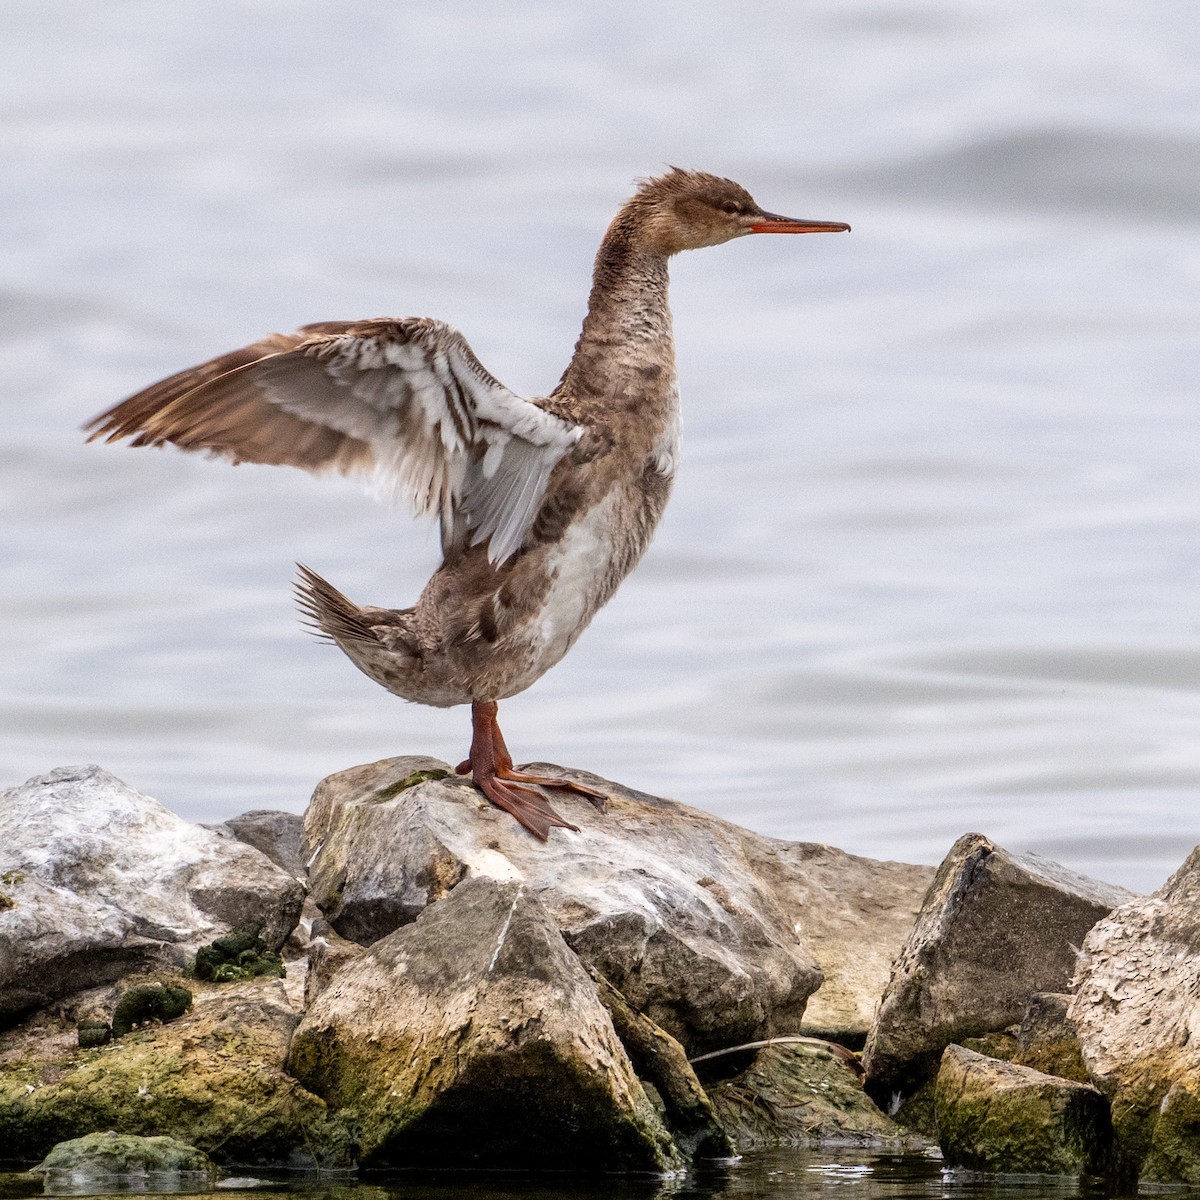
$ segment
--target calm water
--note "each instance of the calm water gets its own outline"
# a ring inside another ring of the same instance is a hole
[[[262,334],[319,318],[432,314],[458,325],[499,379],[529,395],[552,387],[574,342],[598,236],[634,177],[675,162],[737,176],[767,208],[852,222],[849,237],[749,240],[679,259],[672,287],[687,424],[683,473],[652,552],[565,662],[503,713],[516,754],[579,765],[782,836],[828,841],[867,854],[934,863],[969,828],[1135,888],[1156,887],[1200,838],[1200,418],[1200,74],[1200,25],[1191,1],[815,0],[811,3],[402,4],[297,0],[0,0],[0,370],[5,381],[0,469],[0,784],[73,762],[96,760],[191,819],[215,820],[255,806],[302,808],[316,779],[352,763],[412,751],[458,760],[467,746],[467,715],[405,706],[299,632],[287,589],[294,559],[308,562],[363,602],[409,604],[437,559],[433,534],[336,481],[79,442],[79,423],[151,379]]]
[[[592,1180],[550,1175],[526,1177],[501,1173],[400,1173],[359,1183],[291,1182],[284,1194],[314,1200],[608,1200],[776,1200],[1066,1200],[1084,1195],[1094,1200],[1109,1194],[1062,1179],[1021,1176],[988,1178],[944,1171],[939,1160],[918,1154],[892,1155],[853,1150],[799,1149],[751,1154],[729,1166],[703,1169],[672,1179],[613,1177]],[[7,1200],[23,1200],[43,1194],[36,1177],[0,1174],[0,1196]],[[261,1188],[249,1192],[222,1188],[204,1194],[229,1200],[272,1193]]]

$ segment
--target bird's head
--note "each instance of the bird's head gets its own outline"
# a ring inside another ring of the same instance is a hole
[[[846,223],[783,217],[763,210],[744,187],[733,181],[710,174],[673,168],[664,175],[644,181],[626,206],[626,211],[637,212],[641,236],[656,249],[668,255],[684,250],[717,245],[745,235],[759,233],[804,233],[849,231]]]

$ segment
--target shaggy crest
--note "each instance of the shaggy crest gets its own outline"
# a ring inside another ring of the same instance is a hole
[[[758,206],[748,191],[735,181],[706,172],[687,170],[672,165],[667,172],[658,176],[637,180],[637,190],[632,198],[633,202],[654,203],[669,202],[684,196],[717,206],[730,200],[755,210]]]

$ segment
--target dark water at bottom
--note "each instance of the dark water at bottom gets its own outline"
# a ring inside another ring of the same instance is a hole
[[[705,1166],[670,1178],[643,1176],[578,1176],[554,1173],[530,1174],[503,1172],[397,1172],[360,1178],[336,1175],[279,1177],[247,1171],[243,1178],[228,1178],[222,1186],[200,1193],[228,1200],[241,1196],[281,1193],[311,1200],[661,1200],[714,1200],[720,1196],[763,1200],[826,1200],[902,1200],[935,1197],[945,1200],[1035,1200],[1084,1196],[1097,1200],[1118,1194],[1098,1185],[1059,1177],[1017,1176],[985,1176],[946,1170],[936,1153],[891,1154],[859,1149],[825,1147],[766,1151],[749,1154],[729,1164]],[[28,1175],[0,1173],[0,1200],[14,1200],[43,1195],[41,1181]],[[104,1195],[103,1190],[56,1190],[53,1195]]]

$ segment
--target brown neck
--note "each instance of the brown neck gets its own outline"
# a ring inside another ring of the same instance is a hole
[[[636,372],[643,380],[652,377],[673,385],[674,373],[674,347],[668,297],[667,255],[652,246],[646,213],[634,204],[627,204],[609,226],[596,257],[588,309],[574,355],[558,387],[574,394],[607,392]]]

